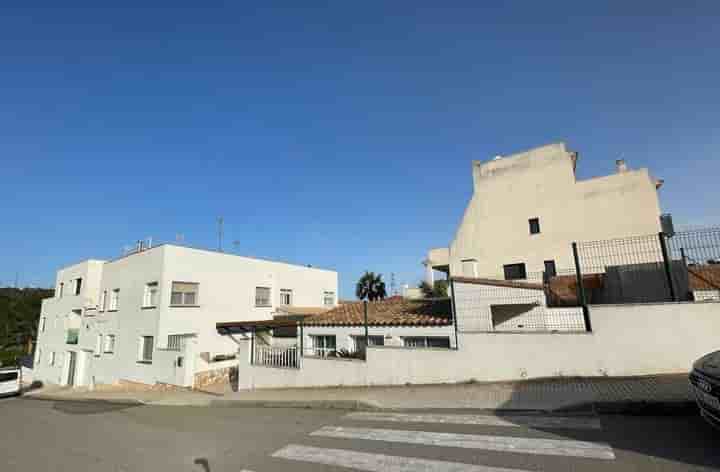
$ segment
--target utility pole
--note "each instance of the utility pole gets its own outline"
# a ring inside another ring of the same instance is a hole
[[[223,250],[222,246],[223,232],[223,225],[224,221],[222,216],[218,218],[218,251],[222,252]]]
[[[15,278],[14,286],[15,288],[19,288],[19,273],[20,272],[16,271]]]

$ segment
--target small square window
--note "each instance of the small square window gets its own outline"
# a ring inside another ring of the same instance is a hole
[[[105,343],[103,351],[106,353],[113,353],[115,348],[115,335],[106,335],[105,338]]]
[[[171,299],[171,306],[196,306],[198,303],[198,298],[199,284],[190,282],[172,282]]]
[[[110,304],[109,310],[113,311],[114,310],[118,310],[119,304],[119,297],[120,289],[113,289],[111,293]]]
[[[528,220],[529,224],[529,228],[530,234],[539,234],[540,232],[540,227],[539,218],[532,218]]]
[[[325,291],[323,297],[323,302],[324,306],[334,306],[335,304],[335,292],[331,291]]]
[[[271,307],[271,300],[270,295],[271,291],[269,287],[256,287],[255,300],[255,307]]]
[[[503,266],[504,270],[504,274],[505,280],[519,280],[527,278],[526,267],[524,263],[519,263],[515,264],[509,264]]]

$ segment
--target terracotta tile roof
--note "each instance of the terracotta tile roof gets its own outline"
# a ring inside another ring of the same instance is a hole
[[[688,266],[688,271],[690,290],[720,290],[720,264],[703,264],[701,265],[692,265]]]
[[[452,321],[450,299],[422,299],[410,300],[399,297],[392,297],[381,301],[369,302],[368,307],[368,324],[376,326],[436,326],[449,325]],[[303,323],[307,326],[364,326],[364,310],[362,302],[351,302],[339,306],[323,314],[306,317]]]
[[[294,315],[312,315],[319,314],[327,312],[331,308],[325,307],[303,307],[287,306],[277,307],[277,316]]]

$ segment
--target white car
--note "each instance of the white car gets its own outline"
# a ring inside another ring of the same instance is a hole
[[[0,396],[17,395],[21,394],[21,371],[19,367],[14,367],[4,368],[0,367]]]

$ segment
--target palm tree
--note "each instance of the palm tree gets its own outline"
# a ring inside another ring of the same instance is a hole
[[[384,281],[382,279],[382,274],[376,274],[373,272],[366,271],[364,275],[359,280],[356,285],[356,295],[358,299],[363,300],[367,299],[370,301],[374,301],[380,299],[384,299],[387,295]]]

